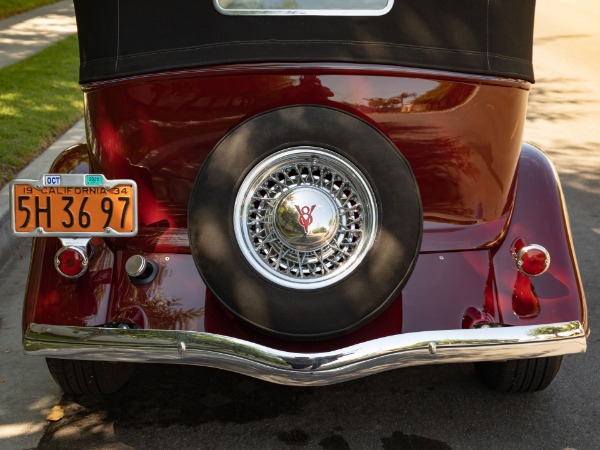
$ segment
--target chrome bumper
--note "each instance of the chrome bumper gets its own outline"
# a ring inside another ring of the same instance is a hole
[[[55,358],[112,361],[146,362],[208,366],[231,371],[272,382],[291,385],[328,385],[392,369],[418,365],[460,362],[493,361],[553,356],[586,351],[586,333],[579,321],[541,325],[461,330],[429,331],[395,335],[370,341],[333,351],[320,353],[294,353],[282,351],[235,338],[199,332],[62,326],[31,324],[24,335],[25,353]]]

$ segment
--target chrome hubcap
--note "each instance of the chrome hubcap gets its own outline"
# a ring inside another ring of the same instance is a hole
[[[275,208],[275,217],[274,221],[275,229],[283,245],[298,251],[308,251],[320,249],[329,242],[338,231],[339,218],[337,208],[332,198],[324,192],[314,187],[299,187],[290,190],[283,195]]]
[[[262,276],[282,286],[303,290],[322,288],[337,282],[352,273],[367,253],[375,238],[377,222],[377,209],[374,195],[366,179],[352,163],[334,152],[316,147],[297,147],[278,152],[258,164],[245,178],[236,197],[234,209],[234,229],[237,242],[246,259]]]

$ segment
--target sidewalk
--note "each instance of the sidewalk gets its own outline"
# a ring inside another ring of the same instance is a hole
[[[65,0],[8,18],[0,20],[0,69],[19,61],[36,53],[54,43],[76,33],[76,27],[73,4],[71,0]]]

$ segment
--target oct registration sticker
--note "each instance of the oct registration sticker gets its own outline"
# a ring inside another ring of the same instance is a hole
[[[10,184],[11,223],[13,234],[23,236],[90,237],[95,236],[132,236],[137,234],[137,184],[132,180],[107,180],[102,174],[46,174],[38,180],[15,179]]]

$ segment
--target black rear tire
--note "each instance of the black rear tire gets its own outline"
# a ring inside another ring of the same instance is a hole
[[[562,356],[549,357],[517,360],[512,360],[504,362],[479,362],[474,364],[478,376],[490,387],[494,390],[500,392],[531,392],[540,391],[548,387],[557,374],[560,368],[562,360]]]
[[[135,365],[131,363],[118,363],[97,361],[68,360],[48,358],[46,360],[50,372],[54,380],[62,389],[65,393],[75,395],[85,395],[100,396],[115,393],[125,385],[132,375]]]

